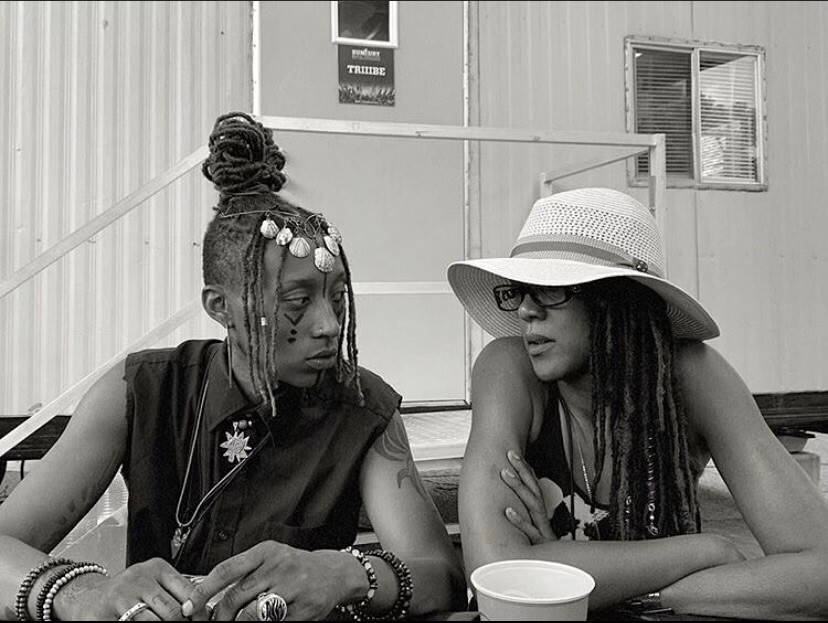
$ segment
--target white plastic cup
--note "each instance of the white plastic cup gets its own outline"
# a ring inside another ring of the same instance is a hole
[[[592,576],[580,569],[564,564],[540,560],[504,560],[483,565],[472,572],[470,579],[476,593],[480,619],[484,621],[495,620],[545,621],[572,620],[587,620],[588,599],[596,584]]]

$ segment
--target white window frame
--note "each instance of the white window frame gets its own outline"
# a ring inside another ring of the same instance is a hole
[[[634,54],[636,50],[645,49],[673,52],[688,52],[691,56],[692,128],[692,148],[693,178],[667,175],[667,187],[672,188],[685,188],[746,191],[767,191],[767,138],[765,50],[760,46],[729,44],[656,37],[626,36],[625,41],[625,69],[626,127],[628,132],[635,133],[635,71]],[[699,58],[701,52],[721,52],[756,57],[755,93],[756,113],[757,179],[749,181],[701,179],[701,117],[699,87]],[[638,175],[635,160],[628,160],[628,184],[634,188],[648,185],[648,175]]]
[[[389,0],[389,41],[383,41],[343,37],[339,35],[339,0],[331,0],[331,29],[332,43],[337,44],[386,48],[398,48],[398,0]]]

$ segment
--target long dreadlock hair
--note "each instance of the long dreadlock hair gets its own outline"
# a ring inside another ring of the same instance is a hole
[[[273,140],[272,131],[246,114],[235,112],[218,117],[209,139],[210,154],[203,164],[202,171],[220,193],[216,213],[208,226],[204,237],[202,258],[204,283],[241,288],[244,311],[244,328],[249,340],[249,375],[258,394],[269,404],[274,415],[276,408],[275,393],[278,387],[276,339],[278,328],[279,294],[288,247],[281,247],[281,261],[277,272],[276,301],[274,310],[265,309],[264,257],[267,244],[276,244],[261,234],[260,229],[265,218],[271,218],[281,228],[289,221],[326,223],[323,216],[295,205],[277,194],[287,180],[283,171],[285,157]],[[353,386],[360,402],[362,395],[358,371],[356,338],[356,316],[350,267],[344,249],[340,248],[340,256],[345,271],[347,306],[339,337],[339,350],[336,363],[336,380],[342,386]]]
[[[583,292],[591,320],[591,342],[590,365],[592,384],[596,488],[604,462],[608,429],[613,460],[610,511],[615,540],[633,540],[698,532],[700,528],[695,485],[688,448],[685,413],[675,372],[675,344],[664,301],[651,289],[625,278],[614,278],[583,286]]]

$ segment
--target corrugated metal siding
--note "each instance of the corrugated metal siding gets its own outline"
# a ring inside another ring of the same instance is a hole
[[[700,286],[711,309],[726,330],[721,340],[721,349],[733,354],[734,365],[744,370],[758,391],[828,389],[828,285],[825,277],[828,266],[828,175],[828,115],[825,104],[828,93],[828,2],[767,2],[744,8],[738,3],[727,3],[727,19],[702,3],[696,3],[696,28],[701,38],[725,38],[727,23],[741,36],[767,48],[767,92],[769,193],[755,194],[698,192]]]
[[[252,109],[250,57],[250,2],[0,2],[0,81],[8,95],[0,104],[0,276],[6,277],[101,212],[203,145],[217,115],[232,109]],[[46,403],[198,295],[200,288],[200,241],[216,195],[196,169],[17,290],[0,302],[0,415],[25,413],[34,403]],[[167,345],[189,337],[216,334],[207,321],[198,318],[162,342]]]
[[[728,357],[756,393],[828,389],[828,329],[824,310],[828,308],[828,288],[824,276],[828,262],[828,205],[828,177],[824,174],[828,161],[828,114],[824,105],[828,88],[828,2],[517,2],[478,2],[479,114],[481,125],[597,131],[625,131],[624,37],[628,34],[764,46],[767,54],[768,193],[668,189],[666,238],[671,278],[702,300],[720,324],[723,336],[711,343]],[[599,153],[581,148],[553,148],[483,145],[481,149],[481,214],[483,255],[507,253],[538,191],[538,173]],[[610,185],[646,200],[645,190],[627,188],[625,165],[619,164],[565,180],[557,190],[587,185]]]

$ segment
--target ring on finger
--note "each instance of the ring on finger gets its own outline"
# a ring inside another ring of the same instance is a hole
[[[286,618],[288,609],[287,603],[283,597],[275,593],[259,593],[256,604],[256,617],[258,621],[282,621]]]
[[[119,617],[118,621],[130,621],[139,613],[148,608],[148,606],[144,601],[139,601],[127,610]]]

